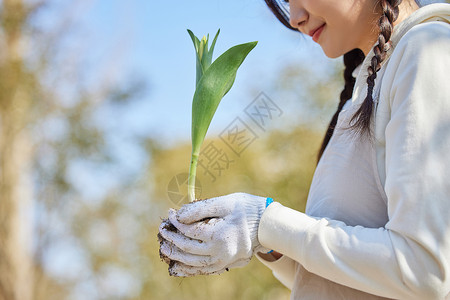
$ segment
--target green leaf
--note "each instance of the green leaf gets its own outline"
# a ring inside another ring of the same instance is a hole
[[[187,30],[193,42],[196,53],[196,85],[197,85],[200,79],[203,74],[203,68],[201,60],[200,47],[201,42],[200,41],[193,33],[190,29]]]
[[[205,38],[205,36],[200,40],[195,36],[191,30],[187,29],[188,32],[193,42],[195,48],[196,54],[196,86],[207,69],[211,65],[213,53],[216,41],[218,36],[220,32],[220,28],[217,32],[210,49],[208,49],[209,37],[209,33]]]
[[[191,30],[187,29],[188,32],[193,42],[196,52],[197,53],[198,53],[199,43],[200,43],[199,39],[195,36]]]
[[[216,41],[220,32],[220,29],[219,29],[214,38],[210,48],[205,54],[203,63],[204,69],[205,71],[211,65],[213,53],[215,47]],[[208,36],[209,38],[209,35]]]
[[[195,179],[200,149],[205,137],[210,124],[217,108],[221,100],[224,96],[231,88],[235,80],[236,74],[238,69],[250,51],[256,46],[257,42],[252,42],[235,46],[229,49],[218,58],[211,64],[214,49],[220,30],[220,28],[215,36],[210,48],[208,51],[209,34],[200,40],[189,30],[188,31],[194,44],[196,51],[196,89],[193,100],[192,109],[192,151],[188,182],[188,197],[190,201],[195,200]]]
[[[193,100],[192,113],[192,153],[198,155],[207,131],[217,108],[222,98],[230,89],[234,83],[237,71],[250,51],[256,46],[257,42],[251,42],[232,47],[215,60],[203,75],[197,85]]]

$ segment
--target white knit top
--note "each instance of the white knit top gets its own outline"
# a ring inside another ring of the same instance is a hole
[[[432,4],[419,9],[396,27],[392,37],[393,47],[378,74],[374,95],[376,102],[373,139],[363,139],[344,129],[367,93],[366,75],[371,53],[367,57],[358,73],[352,99],[348,102],[339,116],[337,127],[316,169],[310,190],[305,215],[276,203],[269,205],[261,219],[258,236],[262,245],[285,255],[275,262],[261,261],[273,270],[276,277],[292,290],[292,299],[436,299],[450,298],[450,191],[450,4]]]

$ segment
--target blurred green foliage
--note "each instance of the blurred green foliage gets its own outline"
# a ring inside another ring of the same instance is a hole
[[[273,100],[285,113],[277,120],[265,120],[272,123],[268,131],[262,132],[249,120],[244,120],[259,136],[239,155],[233,152],[222,135],[208,137],[203,146],[199,159],[205,163],[197,171],[198,177],[197,181],[202,184],[196,196],[202,199],[238,192],[244,192],[273,198],[284,205],[304,212],[310,184],[317,161],[317,153],[321,143],[325,127],[334,109],[334,100],[338,99],[339,87],[342,83],[340,78],[341,68],[335,61],[331,61],[326,72],[308,67],[301,63],[281,67],[277,81],[266,87]],[[174,187],[174,178],[182,178],[188,171],[191,146],[186,141],[168,149],[153,141],[148,143],[147,148],[151,155],[149,180],[152,184],[152,206],[160,213],[149,233],[146,251],[152,265],[150,278],[144,283],[144,289],[141,295],[143,299],[289,299],[289,290],[283,286],[273,277],[272,273],[255,258],[245,268],[233,269],[224,274],[212,276],[201,276],[197,278],[173,278],[168,275],[167,265],[159,259],[156,227],[167,214],[167,210],[171,207],[177,208],[188,201],[186,196],[187,190],[186,182],[181,181]],[[221,154],[225,154],[230,162],[226,167],[222,161],[222,170],[218,171],[205,154],[210,144]],[[185,197],[181,203],[173,195],[174,190]],[[258,93],[251,93],[250,99],[256,97]],[[277,128],[277,123],[282,124],[281,128]]]
[[[35,268],[34,285],[34,299],[220,299],[289,299],[289,291],[276,280],[268,269],[255,259],[245,268],[235,269],[218,276],[202,276],[195,278],[173,278],[168,275],[167,265],[159,259],[158,227],[170,207],[179,207],[182,203],[169,198],[174,186],[168,186],[177,175],[188,173],[191,148],[188,137],[176,145],[168,147],[164,143],[134,133],[120,117],[126,116],[130,103],[142,96],[146,83],[125,74],[118,78],[110,78],[109,74],[91,74],[96,67],[89,64],[89,53],[69,48],[64,42],[68,37],[82,45],[86,37],[75,34],[77,23],[73,20],[66,21],[77,1],[69,1],[62,7],[68,14],[54,14],[62,18],[53,31],[39,27],[39,18],[47,18],[45,9],[54,7],[53,1],[43,1],[22,20],[20,33],[34,51],[28,51],[21,63],[27,68],[19,70],[14,66],[0,65],[0,73],[14,75],[14,80],[26,84],[30,103],[25,129],[31,137],[30,150],[33,163],[30,176],[33,180],[34,217],[33,256]],[[271,197],[289,207],[303,211],[316,161],[316,157],[326,124],[331,116],[339,94],[341,66],[331,61],[324,70],[313,68],[309,62],[298,62],[280,68],[277,81],[263,87],[257,81],[249,82],[249,99],[254,99],[263,89],[283,111],[283,115],[264,132],[256,128],[259,137],[238,156],[216,135],[207,136],[204,147],[211,142],[231,159],[230,165],[213,179],[199,168],[197,177],[202,186],[198,197],[205,198],[239,192]],[[11,91],[5,74],[0,82],[0,93],[6,98]],[[187,193],[187,186],[180,182],[179,194]],[[95,84],[89,84],[89,78],[95,78]],[[129,167],[131,160],[137,167]]]
[[[202,186],[200,198],[207,198],[231,193],[239,191],[264,196],[269,196],[289,207],[299,210],[304,210],[308,189],[316,162],[316,153],[322,136],[319,132],[302,128],[295,128],[289,132],[274,131],[259,139],[245,149],[240,157],[232,157],[235,161],[213,181],[210,176],[199,171],[199,180]],[[150,230],[148,254],[154,265],[154,270],[148,283],[152,288],[144,290],[143,299],[166,299],[289,299],[289,291],[276,280],[268,269],[255,258],[247,267],[240,269],[233,269],[229,272],[221,275],[181,279],[169,277],[166,264],[160,261],[158,254],[158,243],[156,239],[157,230]],[[168,196],[168,184],[174,176],[187,172],[190,150],[190,144],[183,144],[174,148],[168,149],[152,149],[152,175],[155,189],[152,201],[158,202],[162,210],[161,217],[167,216],[165,210],[176,205]],[[219,139],[209,139],[204,144],[214,142],[223,152],[227,151],[225,143]],[[187,188],[185,184],[180,186],[180,192],[186,194]]]

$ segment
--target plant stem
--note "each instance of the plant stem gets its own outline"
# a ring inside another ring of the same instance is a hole
[[[196,172],[198,160],[199,155],[193,153],[191,157],[191,161],[190,165],[188,181],[188,198],[189,202],[191,202],[195,200],[195,184]]]

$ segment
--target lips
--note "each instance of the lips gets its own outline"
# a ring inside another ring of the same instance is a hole
[[[317,43],[320,36],[324,28],[325,24],[324,24],[320,26],[315,29],[310,31],[309,34],[312,38],[314,42],[315,41]]]

